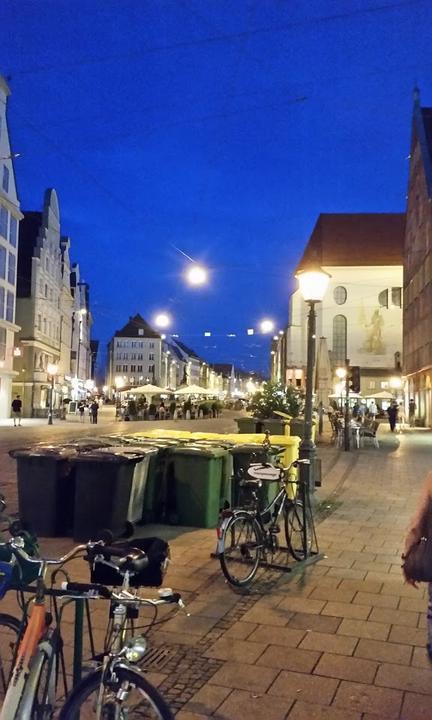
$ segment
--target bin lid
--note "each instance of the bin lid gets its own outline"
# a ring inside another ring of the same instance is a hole
[[[219,446],[211,446],[209,445],[205,446],[196,444],[198,445],[186,445],[171,449],[172,454],[176,455],[197,456],[209,458],[222,458],[228,455],[227,449]]]
[[[235,445],[228,451],[233,454],[248,454],[260,452],[267,452],[267,448],[266,448],[260,443],[247,443]],[[272,448],[278,448],[279,450],[277,443],[272,443]],[[270,448],[269,452],[271,455],[272,449]]]
[[[118,447],[113,446],[109,448],[99,448],[77,455],[76,460],[80,462],[86,461],[103,463],[104,462],[125,463],[142,461],[145,456],[155,454],[157,453],[157,448],[145,447],[118,446]]]
[[[63,459],[74,458],[79,454],[76,448],[59,446],[52,445],[54,446],[47,446],[41,447],[37,446],[33,446],[25,448],[20,448],[8,451],[11,458],[27,457],[55,457]]]

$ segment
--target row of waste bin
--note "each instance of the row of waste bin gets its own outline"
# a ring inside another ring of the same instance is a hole
[[[238,436],[191,433],[179,431],[151,431],[145,434],[79,440],[59,446],[41,445],[13,452],[17,465],[19,511],[22,521],[40,536],[73,536],[76,541],[97,537],[98,530],[109,529],[115,537],[121,536],[129,523],[165,522],[192,527],[215,527],[221,507],[236,506],[239,501],[241,468],[247,467],[252,460],[265,460],[265,453],[261,444],[263,436],[243,436]],[[297,457],[299,438],[283,436],[271,440],[284,449],[283,464]],[[265,484],[261,502],[269,500],[277,490],[277,484]]]

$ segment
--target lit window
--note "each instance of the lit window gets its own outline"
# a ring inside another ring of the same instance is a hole
[[[139,330],[138,328],[138,334],[139,336],[143,336],[144,334],[144,329],[140,328]]]
[[[9,180],[10,176],[9,169],[5,164],[3,168],[2,187],[3,189],[6,193],[9,192]]]
[[[333,344],[332,348],[333,358],[333,362],[337,365],[344,365],[347,357],[347,320],[345,316],[341,315],[336,315],[333,320]]]
[[[389,386],[389,382],[385,381],[382,381],[381,384],[381,388],[384,390],[388,388]]]
[[[342,305],[346,302],[347,298],[347,291],[345,287],[341,286],[338,286],[334,289],[333,294],[336,305]]]
[[[124,365],[123,366],[123,372],[127,372],[128,370],[128,365],[126,364]]]
[[[8,212],[5,207],[0,207],[0,235],[1,235],[5,238],[7,238],[8,223]]]
[[[369,388],[370,390],[374,390],[376,386],[376,382],[374,380],[370,380],[369,383]]]

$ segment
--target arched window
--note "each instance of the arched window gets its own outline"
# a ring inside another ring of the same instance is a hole
[[[334,363],[338,365],[344,365],[347,357],[347,320],[345,316],[341,315],[336,315],[333,320],[333,342],[332,351]]]

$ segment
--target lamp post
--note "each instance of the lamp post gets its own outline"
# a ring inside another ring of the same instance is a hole
[[[304,433],[299,449],[299,455],[301,459],[309,459],[310,465],[301,465],[301,473],[308,493],[311,489],[312,469],[315,458],[316,450],[312,435],[313,389],[313,382],[316,350],[316,313],[315,308],[316,304],[322,301],[327,289],[330,275],[317,266],[308,270],[301,271],[296,275],[302,297],[309,306],[307,333],[307,354],[305,408],[304,413]]]
[[[53,425],[53,405],[54,387],[54,383],[55,377],[58,371],[58,365],[54,363],[48,363],[47,368],[47,373],[51,378],[51,382],[49,402],[48,425]]]

